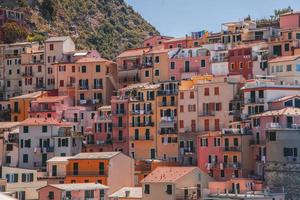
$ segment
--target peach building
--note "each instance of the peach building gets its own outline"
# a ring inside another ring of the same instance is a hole
[[[157,139],[156,135],[157,131],[156,119],[157,117],[156,102],[156,93],[159,87],[158,84],[141,83],[139,84],[133,84],[122,89],[119,91],[123,92],[128,100],[128,105],[129,111],[127,116],[129,124],[128,131],[129,129],[129,151],[132,158],[137,159],[155,159],[157,156]]]
[[[172,39],[172,37],[167,36],[153,35],[155,36],[151,36],[147,38],[143,41],[143,47],[152,47],[161,45],[164,41],[166,41],[170,39]]]
[[[134,186],[134,163],[133,159],[120,152],[91,152],[89,153],[80,153],[69,159],[69,162],[67,166],[67,174],[65,178],[65,183],[81,183],[88,182],[93,183],[97,182],[109,186],[109,195],[123,187],[127,186],[129,187]],[[119,169],[121,165],[122,170]]]
[[[84,105],[97,106],[106,105],[110,103],[110,98],[117,86],[116,81],[117,74],[116,67],[115,63],[111,61],[101,58],[93,57],[83,57],[73,62],[63,63],[58,63],[53,65],[55,69],[53,70],[57,73],[56,76],[57,84],[56,86],[60,95],[67,95],[74,96],[76,105]]]
[[[198,199],[203,198],[205,189],[208,188],[208,182],[212,180],[209,176],[200,170],[196,167],[158,167],[142,180],[142,188],[143,190],[142,199],[162,199],[166,200],[187,199]]]
[[[156,97],[157,115],[156,119],[157,121],[157,134],[156,138],[157,148],[157,158],[163,160],[172,162],[176,162],[178,159],[178,131],[177,133],[178,127],[177,119],[178,91],[178,87],[179,83],[176,81],[163,81],[165,82],[160,82]]]
[[[67,170],[68,160],[73,157],[69,156],[65,156],[61,157],[62,156],[57,156],[47,160],[47,166],[46,171],[47,171],[45,176],[41,178],[45,178],[46,179],[48,184],[60,184],[64,183],[64,179],[67,174]]]
[[[46,92],[38,91],[39,92],[35,92],[11,98],[10,99],[11,117],[11,121],[16,121],[14,122],[21,121],[22,121],[28,118],[31,104],[32,101],[36,100],[41,97],[46,96],[47,96],[47,94]]]
[[[76,183],[71,184],[50,184],[46,186],[39,189],[38,190],[38,199],[40,200],[44,200],[48,199],[51,200],[78,199],[93,199],[108,200],[108,196],[107,195],[109,187],[106,186],[98,183]]]

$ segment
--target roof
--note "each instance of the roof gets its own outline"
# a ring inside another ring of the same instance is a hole
[[[60,102],[65,99],[69,97],[67,96],[47,96],[39,98],[36,100],[32,102],[44,103],[48,103],[53,102],[55,103],[56,102]]]
[[[164,41],[164,43],[168,43],[182,41],[189,39],[191,38],[189,37],[184,36],[184,37],[173,38],[169,40]]]
[[[52,158],[47,160],[47,162],[66,162],[71,158],[73,157],[70,156],[57,156]]]
[[[141,199],[142,197],[142,187],[124,187],[120,189],[109,196],[109,198],[132,198],[130,199],[134,198]],[[127,190],[129,194],[126,197],[126,192]]]
[[[294,116],[299,116],[300,114],[300,108],[288,107],[284,108],[283,108],[279,110],[272,110],[264,112],[259,114],[253,115],[251,115],[251,117],[255,117],[270,116],[277,116],[281,115]]]
[[[144,47],[146,48],[139,48],[127,50],[123,52],[119,55],[118,54],[117,58],[134,57],[137,56],[141,56],[149,51],[151,49],[148,47]]]
[[[45,42],[62,42],[68,40],[66,39],[70,39],[70,37],[68,36],[60,36],[56,37],[52,37],[48,38]]]
[[[291,96],[286,96],[270,101],[271,102],[278,102],[287,100],[292,98],[296,98],[296,97],[300,98],[300,95],[289,95]]]
[[[12,197],[8,195],[3,194],[5,193],[0,192],[0,199],[3,200],[17,200],[17,199]]]
[[[66,126],[71,126],[71,124],[67,122],[58,121],[57,119],[53,118],[28,118],[26,119],[20,123],[20,125],[37,126],[45,125],[49,125]]]
[[[76,155],[69,159],[70,160],[78,159],[82,160],[86,159],[90,160],[95,159],[110,159],[115,156],[119,154],[121,154],[121,152],[85,152],[87,153],[83,152],[85,153],[80,153]]]
[[[81,58],[74,62],[77,63],[83,63],[98,62],[114,62],[103,58],[88,57],[82,57],[84,58]]]
[[[160,87],[160,85],[158,84],[151,84],[147,82],[145,83],[140,83],[132,84],[124,88],[120,89],[120,91],[126,91],[136,89],[156,89]]]
[[[275,58],[269,61],[269,63],[284,62],[298,60],[296,59],[300,58],[300,55],[296,55],[292,56],[283,56]]]
[[[18,126],[20,122],[0,122],[0,129],[8,129]]]
[[[108,189],[110,187],[97,183],[74,183],[70,184],[50,184],[46,186],[45,187],[49,186],[54,187],[61,190],[66,191],[71,191],[88,190],[104,189]],[[38,190],[45,188],[43,187]]]
[[[199,168],[196,167],[158,167],[141,181],[146,183],[149,182],[174,182],[178,180],[180,178],[188,174],[194,170]]]
[[[14,97],[10,98],[11,100],[22,99],[28,99],[40,97],[43,93],[42,91],[38,91],[36,92],[30,93]]]

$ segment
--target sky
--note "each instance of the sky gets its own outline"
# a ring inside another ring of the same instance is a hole
[[[253,19],[257,19],[265,17],[268,17],[273,14],[275,9],[285,8],[290,6],[295,10],[300,10],[300,0],[224,0],[124,0],[130,5],[158,30],[163,35],[165,35],[177,37],[182,36],[191,32],[204,30],[217,32],[221,30],[221,23],[241,20],[249,14]]]

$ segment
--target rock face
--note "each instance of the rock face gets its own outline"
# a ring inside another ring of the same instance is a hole
[[[132,7],[128,5],[122,0],[35,0],[9,0],[11,1],[0,0],[0,6],[21,10],[26,14],[26,20],[31,31],[34,32],[46,33],[51,36],[64,35],[69,35],[74,39],[79,49],[84,48],[91,48],[99,50],[103,57],[111,59],[122,51],[127,48],[137,47],[148,35],[159,34],[153,26],[143,19],[141,15],[134,11]]]
[[[287,164],[279,163],[267,163],[265,166],[265,176],[266,184],[270,186],[270,188],[274,187],[279,189],[280,187],[284,186],[284,190],[287,194],[285,199],[300,199],[300,163],[285,163]]]

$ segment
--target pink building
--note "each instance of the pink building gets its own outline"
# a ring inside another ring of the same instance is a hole
[[[280,28],[282,29],[286,29],[299,28],[300,26],[300,12],[289,12],[291,13],[287,13],[280,16]]]
[[[116,151],[122,151],[124,154],[129,155],[129,128],[128,130],[129,124],[128,114],[129,112],[128,103],[128,99],[127,99],[122,96],[112,96],[111,104],[112,116],[112,125],[113,129],[112,130],[113,150]]]
[[[200,75],[211,74],[210,54],[209,50],[203,48],[197,47],[195,48],[187,48],[170,50],[169,55],[169,71],[170,79],[173,80],[178,80],[191,78],[193,76]]]
[[[106,200],[108,199],[107,195],[108,187],[104,185],[97,183],[79,183],[75,184],[54,184],[48,185],[39,189],[38,190],[39,196],[39,200],[55,200],[74,199],[97,199]]]
[[[143,45],[143,47],[157,46],[162,44],[162,42],[172,39],[172,37],[166,36],[154,35],[156,36],[152,36],[144,40]]]
[[[98,109],[97,114],[95,115],[92,129],[92,133],[86,135],[87,139],[86,138],[87,145],[85,151],[87,152],[91,152],[95,151],[96,152],[100,152],[105,151],[105,152],[109,151],[113,151],[112,142],[112,127],[111,110],[111,106],[103,106],[99,108]]]
[[[41,117],[42,118],[57,118],[55,119],[61,120],[64,116],[64,111],[69,107],[73,106],[74,100],[67,96],[46,96],[48,97],[43,97],[31,102],[31,107],[29,112],[30,116],[30,117],[37,118]]]

